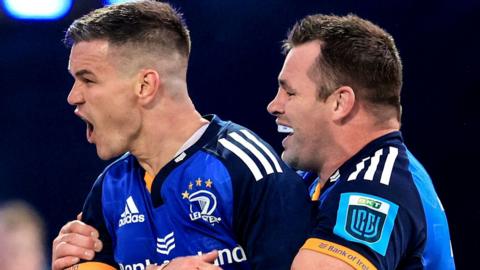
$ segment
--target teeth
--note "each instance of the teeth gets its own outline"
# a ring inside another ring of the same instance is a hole
[[[291,128],[286,126],[280,125],[278,125],[277,131],[280,133],[292,133],[295,131]]]

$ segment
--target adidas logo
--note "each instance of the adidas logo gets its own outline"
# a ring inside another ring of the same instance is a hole
[[[134,223],[140,223],[145,221],[145,218],[143,214],[140,214],[138,209],[133,200],[132,196],[131,196],[127,198],[124,211],[121,215],[121,218],[119,222],[119,227],[121,227],[127,224]]]

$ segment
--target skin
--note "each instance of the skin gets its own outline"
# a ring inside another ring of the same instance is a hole
[[[191,135],[202,126],[207,123],[195,109],[187,93],[186,81],[187,57],[175,52],[161,55],[147,53],[138,48],[132,49],[126,45],[122,47],[114,46],[103,40],[80,41],[72,47],[68,68],[75,80],[67,99],[69,104],[76,107],[75,114],[87,122],[87,140],[96,145],[98,157],[106,160],[116,157],[128,151],[136,157],[142,167],[151,175],[156,175],[164,165],[171,160],[176,152]],[[98,231],[78,220],[67,223],[53,242],[52,257],[52,270],[64,269],[76,263],[81,259],[91,260],[96,252],[101,251],[102,245],[98,238]],[[163,269],[221,269],[208,263],[216,253],[206,256],[195,256],[181,258]],[[127,63],[121,59],[130,59]],[[124,54],[130,54],[126,58]]]
[[[318,85],[324,83],[325,78],[311,78],[311,68],[316,58],[321,55],[321,41],[312,41],[294,47],[289,51],[279,76],[279,88],[277,94],[267,107],[268,111],[276,117],[277,124],[293,127],[294,132],[288,135],[282,142],[284,148],[282,159],[292,167],[299,169],[317,172],[320,178],[320,185],[324,184],[335,171],[368,143],[378,137],[399,129],[399,124],[394,108],[383,108],[382,120],[378,119],[370,109],[370,105],[357,99],[354,90],[348,86],[341,86],[336,89],[325,100],[318,97]],[[338,259],[311,250],[301,249],[294,260],[292,269],[312,270],[331,269],[352,269],[349,265]],[[391,116],[385,119],[384,115]]]
[[[75,114],[91,124],[94,128],[90,136],[87,135],[89,142],[96,145],[98,157],[108,160],[125,152],[135,144],[140,132],[141,115],[140,108],[136,105],[139,98],[137,94],[139,83],[135,76],[123,76],[112,64],[109,56],[111,48],[106,41],[95,41],[93,42],[81,42],[73,46],[70,57],[69,70],[75,80],[74,84],[67,98],[69,105],[76,106]]]
[[[23,224],[14,228],[8,227],[3,227],[0,223],[0,237],[1,241],[0,250],[0,269],[5,270],[38,270],[43,269],[44,261],[43,246],[40,239],[38,228],[32,224]]]
[[[277,117],[276,123],[293,128],[294,132],[285,138],[282,142],[284,149],[282,155],[282,159],[295,168],[301,167],[311,169],[318,163],[323,162],[324,157],[318,155],[316,149],[329,143],[326,137],[319,136],[327,132],[329,124],[327,120],[330,116],[330,112],[331,102],[323,102],[317,99],[316,87],[316,83],[308,76],[306,72],[313,63],[314,60],[309,58],[310,54],[318,53],[319,49],[319,44],[313,42],[311,45],[300,48],[294,48],[287,56],[283,67],[278,77],[279,87],[276,97],[270,103],[267,108],[270,113]],[[307,119],[310,121],[303,121]]]
[[[52,247],[52,269],[64,269],[79,262],[80,259],[87,260],[93,259],[95,252],[101,251],[103,246],[102,242],[98,239],[99,235],[98,231],[94,228],[80,221],[81,219],[81,214],[79,214],[76,221],[72,221],[64,225],[61,229],[57,237],[54,239]]]

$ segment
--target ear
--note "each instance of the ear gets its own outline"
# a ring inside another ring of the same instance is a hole
[[[334,109],[333,113],[334,117],[334,120],[342,120],[349,116],[353,110],[356,100],[355,94],[352,88],[348,86],[342,86],[333,92],[332,96],[334,99]]]
[[[159,73],[153,69],[144,69],[139,72],[137,82],[136,93],[139,99],[142,104],[147,104],[154,100],[159,91],[161,91],[161,81]]]

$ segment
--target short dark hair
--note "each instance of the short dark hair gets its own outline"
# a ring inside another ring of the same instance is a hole
[[[93,11],[74,21],[67,30],[64,41],[67,46],[72,46],[76,43],[83,41],[101,40],[105,40],[114,45],[120,45],[130,44],[144,46],[149,49],[154,49],[167,50],[167,52],[177,51],[182,55],[188,57],[190,52],[190,39],[189,32],[181,14],[174,9],[169,4],[148,0],[123,3],[104,7]]]
[[[312,66],[312,71],[309,75],[314,78],[323,77],[325,83],[319,86],[319,98],[326,99],[334,90],[343,85],[351,86],[359,98],[378,105],[393,105],[400,114],[400,95],[402,84],[402,65],[400,57],[392,36],[375,24],[351,14],[344,16],[323,15],[319,14],[308,16],[296,23],[289,33],[283,45],[285,53],[294,47],[308,42],[317,40],[321,42],[321,54],[316,60],[316,64]]]

